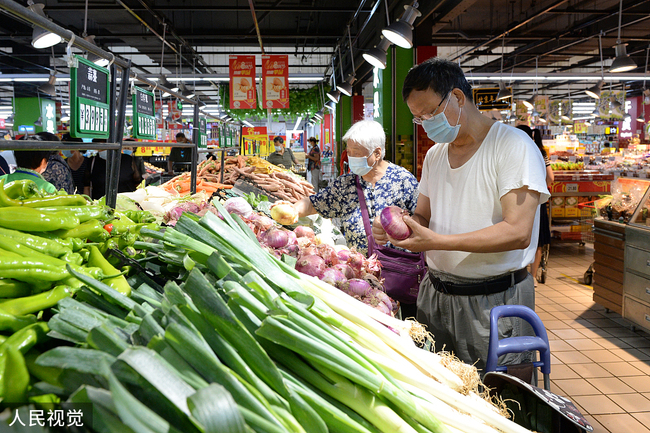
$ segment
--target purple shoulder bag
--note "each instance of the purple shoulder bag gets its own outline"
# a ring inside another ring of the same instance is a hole
[[[355,176],[357,191],[359,198],[361,212],[368,243],[368,257],[375,253],[381,264],[381,276],[384,280],[384,289],[390,297],[404,304],[416,304],[420,283],[426,274],[427,270],[426,262],[424,253],[413,253],[379,245],[375,243],[371,230],[371,225],[364,195],[358,176]]]

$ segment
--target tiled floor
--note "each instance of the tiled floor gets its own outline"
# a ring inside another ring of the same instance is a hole
[[[558,243],[551,246],[546,284],[538,284],[536,291],[536,311],[546,326],[550,342],[552,363],[551,374],[551,391],[569,398],[589,421],[597,433],[650,433],[650,334],[640,330],[632,330],[631,324],[616,313],[608,312],[592,300],[592,288],[583,284],[583,276],[592,261],[593,251],[589,244],[585,248],[571,243]]]

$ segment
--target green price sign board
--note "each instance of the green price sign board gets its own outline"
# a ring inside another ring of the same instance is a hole
[[[497,101],[496,99],[499,91],[498,87],[494,88],[476,88],[472,89],[474,102],[480,111],[488,111],[493,109],[502,110],[510,109],[512,104],[512,97]]]
[[[153,93],[136,86],[132,96],[133,116],[133,137],[140,139],[147,139],[151,140],[155,139],[156,133],[155,102],[155,98]]]
[[[83,58],[75,55],[73,67],[70,72],[71,80],[70,84],[71,94],[70,114],[71,118],[70,131],[71,136],[78,138],[92,138],[109,139],[109,120],[111,107],[110,102],[110,75],[109,70],[98,66]]]
[[[199,128],[198,132],[199,136],[199,140],[198,147],[201,148],[207,148],[207,126],[206,119],[204,118],[200,118],[199,121]]]

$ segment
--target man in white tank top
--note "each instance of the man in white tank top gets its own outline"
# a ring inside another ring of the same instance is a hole
[[[406,77],[403,89],[403,97],[414,116],[414,122],[422,125],[430,139],[438,143],[429,150],[424,161],[417,207],[413,216],[403,218],[414,232],[408,239],[398,241],[387,236],[377,219],[373,225],[373,235],[378,243],[390,241],[395,245],[415,252],[426,251],[429,273],[420,286],[417,317],[434,335],[436,350],[452,351],[463,361],[484,369],[488,352],[489,318],[491,307],[507,304],[525,305],[534,309],[534,281],[525,268],[534,260],[539,225],[538,206],[549,198],[543,160],[533,141],[522,131],[495,121],[481,114],[473,102],[471,88],[458,64],[437,58],[433,58],[413,68]],[[532,334],[532,329],[518,320],[506,318],[499,322],[500,338]],[[532,353],[522,355],[506,355],[499,364],[518,364],[530,360]]]

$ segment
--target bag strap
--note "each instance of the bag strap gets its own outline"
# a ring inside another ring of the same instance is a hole
[[[355,175],[356,186],[357,192],[359,198],[360,206],[361,213],[368,242],[368,254],[369,256],[373,254],[376,247],[375,241],[372,235],[371,226],[369,218],[369,215],[365,199],[364,193],[361,187],[359,176]]]

